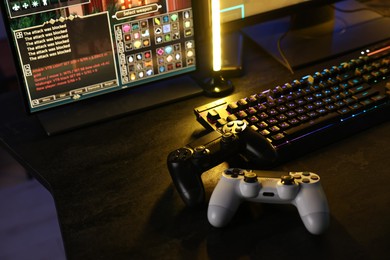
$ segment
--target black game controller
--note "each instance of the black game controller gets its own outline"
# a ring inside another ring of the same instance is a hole
[[[182,199],[186,205],[192,207],[199,206],[205,203],[205,190],[201,178],[201,174],[234,156],[239,155],[254,165],[261,166],[265,166],[275,161],[277,157],[276,151],[272,145],[259,133],[248,127],[245,122],[237,120],[229,122],[223,126],[190,144],[171,152],[168,156],[167,161],[169,171],[174,184]]]

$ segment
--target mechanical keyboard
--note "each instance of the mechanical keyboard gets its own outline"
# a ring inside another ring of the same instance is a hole
[[[273,88],[232,101],[226,98],[195,108],[194,111],[198,121],[207,129],[216,130],[228,122],[235,120],[243,120],[253,129],[263,135],[277,150],[279,157],[277,163],[291,159],[356,133],[374,125],[388,120],[390,113],[389,105],[390,87],[390,42],[373,47],[368,51],[355,57],[350,55],[341,63]]]

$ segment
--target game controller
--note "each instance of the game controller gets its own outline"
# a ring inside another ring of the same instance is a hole
[[[174,184],[179,194],[186,205],[192,207],[199,206],[205,203],[205,193],[203,184],[201,178],[201,174],[234,156],[240,155],[250,162],[260,166],[270,164],[276,160],[277,156],[274,147],[259,133],[253,130],[243,121],[238,120],[229,122],[218,129],[187,145],[172,152],[168,155],[167,162],[169,171]]]
[[[207,213],[210,224],[215,227],[222,227],[228,224],[235,214],[240,204],[244,201],[248,201],[268,203],[291,204],[297,208],[300,216],[307,230],[313,234],[321,234],[326,230],[329,225],[329,210],[326,197],[320,182],[320,178],[317,174],[309,172],[287,172],[253,171],[232,168],[224,171],[220,180],[214,190],[210,199]]]

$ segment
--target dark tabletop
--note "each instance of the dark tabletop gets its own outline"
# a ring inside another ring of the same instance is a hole
[[[168,153],[188,143],[204,132],[204,128],[194,120],[193,108],[216,99],[204,96],[199,96],[66,133],[47,137],[35,117],[25,115],[19,97],[12,92],[1,94],[0,111],[2,122],[0,132],[2,143],[51,193],[55,201],[67,257],[71,259],[226,259],[251,258],[278,259],[282,257],[326,259],[383,259],[388,255],[390,236],[389,145],[390,122],[382,124],[281,165],[275,169],[290,171],[311,171],[319,174],[330,206],[331,226],[323,236],[313,236],[306,231],[295,208],[287,205],[244,203],[228,227],[221,229],[212,228],[207,220],[207,208],[193,209],[186,208],[172,184],[166,162]],[[250,44],[246,42],[245,76],[232,79],[236,87],[233,97],[241,97],[288,81],[308,71],[302,71],[292,76],[284,67]],[[221,173],[227,166],[222,164],[202,175],[208,198],[216,184]]]

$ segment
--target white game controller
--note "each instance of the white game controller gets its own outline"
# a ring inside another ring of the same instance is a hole
[[[298,210],[300,216],[307,230],[313,234],[320,234],[324,232],[329,225],[329,210],[326,197],[320,182],[320,178],[317,174],[309,172],[285,172],[253,171],[234,168],[224,171],[220,180],[213,192],[210,199],[208,209],[208,219],[211,225],[215,227],[222,227],[228,224],[236,212],[241,202],[248,201],[267,203],[290,204],[294,205]]]

